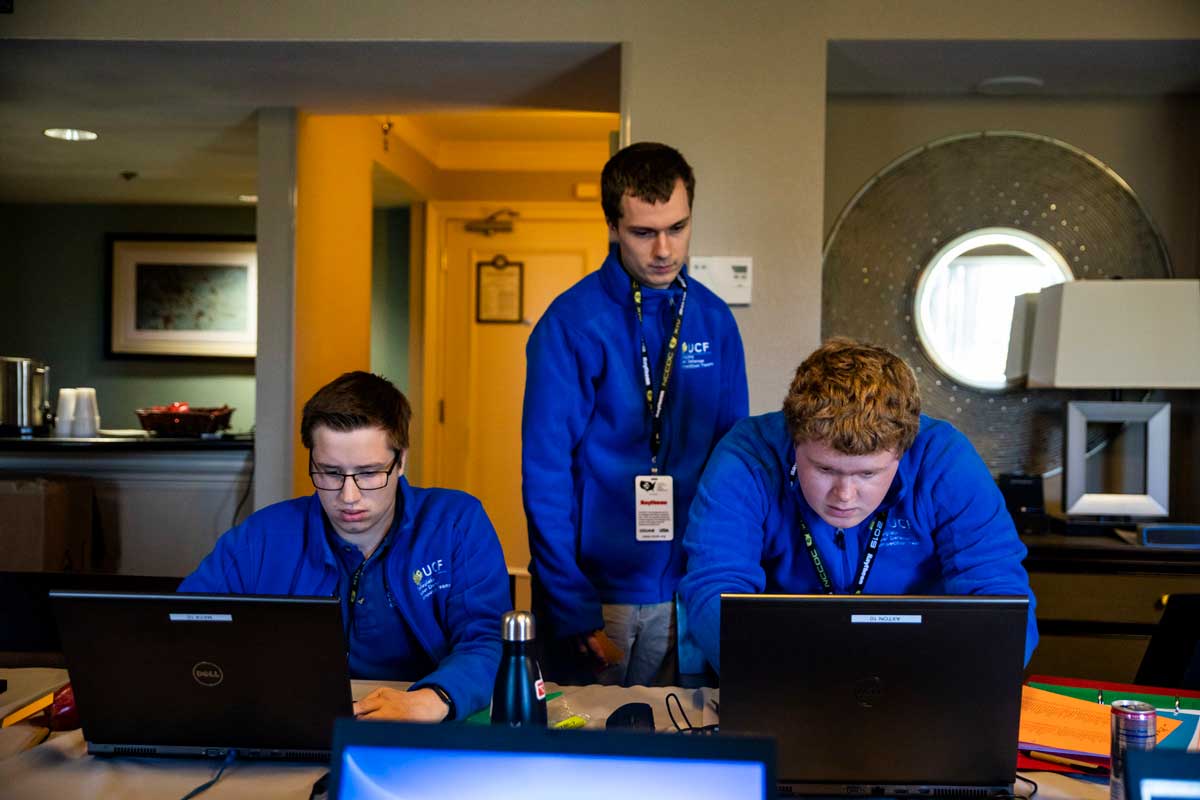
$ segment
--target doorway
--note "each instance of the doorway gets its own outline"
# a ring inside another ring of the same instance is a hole
[[[432,203],[428,205],[426,274],[427,286],[425,369],[427,392],[422,416],[425,484],[463,490],[480,499],[498,533],[510,570],[520,572],[529,560],[526,522],[521,497],[521,416],[525,377],[525,346],[532,329],[553,299],[603,262],[608,246],[607,230],[598,204],[581,205],[544,203],[506,204],[502,207],[515,213],[511,231],[486,234],[467,229],[500,209],[494,204]],[[480,274],[497,263],[521,274],[519,314],[510,307],[479,313]],[[493,317],[512,317],[515,321],[486,321]]]

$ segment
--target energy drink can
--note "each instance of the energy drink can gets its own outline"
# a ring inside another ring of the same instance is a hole
[[[1125,800],[1124,773],[1125,752],[1129,750],[1152,750],[1156,743],[1157,720],[1155,708],[1147,703],[1130,700],[1113,701],[1111,708],[1111,739],[1110,800]]]

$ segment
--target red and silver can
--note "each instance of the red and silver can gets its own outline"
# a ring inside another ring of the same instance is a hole
[[[1111,745],[1110,800],[1124,800],[1124,771],[1125,753],[1129,750],[1152,750],[1156,743],[1157,721],[1155,708],[1148,703],[1130,700],[1117,700],[1111,704]]]

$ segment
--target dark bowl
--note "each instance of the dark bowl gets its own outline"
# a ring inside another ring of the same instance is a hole
[[[175,437],[192,437],[229,428],[231,415],[235,409],[227,406],[219,407],[194,407],[186,411],[161,411],[150,409],[137,409],[136,413],[140,423],[144,429],[160,436]]]

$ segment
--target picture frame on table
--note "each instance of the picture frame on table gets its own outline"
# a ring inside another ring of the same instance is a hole
[[[108,355],[239,358],[255,358],[257,342],[257,266],[256,243],[252,237],[192,237],[125,235],[113,234],[106,238],[110,265]]]

